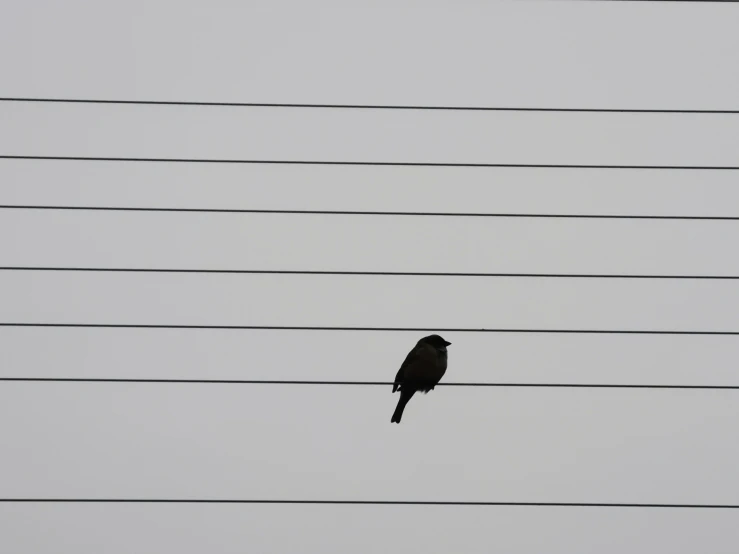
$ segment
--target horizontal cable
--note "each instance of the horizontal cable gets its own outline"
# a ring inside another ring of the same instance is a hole
[[[138,498],[0,498],[1,503],[115,503],[160,504],[168,503],[187,504],[275,504],[314,505],[382,505],[415,506],[421,505],[436,506],[496,506],[519,507],[560,507],[603,508],[671,508],[694,509],[738,509],[739,505],[731,504],[678,504],[656,503],[596,503],[574,502],[521,502],[499,501],[411,501],[379,500],[302,500],[252,499],[184,499]]]
[[[362,381],[277,380],[243,380],[221,379],[196,379],[118,378],[67,378],[45,377],[0,377],[0,382],[50,382],[73,383],[121,383],[162,384],[246,384],[269,385],[309,385],[340,386],[392,386],[394,382]],[[694,390],[739,390],[739,386],[731,385],[671,385],[637,384],[598,384],[576,383],[491,383],[479,382],[457,383],[437,383],[437,387],[485,387],[508,388],[555,388],[632,389],[671,389]]]
[[[557,108],[535,107],[507,107],[408,105],[348,104],[292,103],[221,102],[181,101],[124,100],[60,98],[2,97],[0,101],[5,102],[50,103],[139,105],[174,106],[247,107],[270,108],[312,108],[327,109],[412,110],[453,111],[491,111],[514,112],[567,112],[590,113],[617,113],[692,114],[739,114],[739,110],[683,109],[639,109],[617,108]]]
[[[136,273],[215,274],[297,275],[340,276],[404,276],[437,277],[521,278],[603,279],[679,280],[739,280],[739,275],[679,275],[635,274],[590,274],[568,273],[515,273],[433,272],[355,271],[311,270],[257,270],[235,269],[195,269],[173,268],[111,268],[89,267],[47,267],[25,266],[0,266],[0,271],[76,272]]]
[[[694,335],[717,336],[739,336],[739,331],[706,331],[672,330],[566,329],[487,328],[444,328],[378,327],[340,326],[278,326],[256,325],[206,325],[162,324],[123,324],[101,323],[36,323],[0,322],[0,327],[57,328],[107,328],[130,329],[177,329],[208,330],[259,330],[282,331],[342,331],[421,332],[438,333],[442,332],[455,333],[459,332],[488,333],[541,334],[617,334],[640,335]]]
[[[739,2],[739,0],[583,0],[589,2],[595,1],[608,2],[620,2],[625,3],[629,2],[640,3],[650,2],[655,3],[688,3],[703,4],[726,3],[735,3]]]
[[[389,162],[367,161],[337,161],[230,159],[192,158],[117,157],[67,156],[15,155],[0,155],[0,159],[30,160],[73,161],[136,162],[187,163],[240,164],[304,165],[349,166],[394,166],[417,167],[449,167],[472,168],[537,168],[560,169],[623,169],[640,170],[644,169],[659,170],[739,170],[739,166],[663,165],[612,165],[590,164],[535,164],[513,163],[463,163],[441,162]]]
[[[212,208],[135,207],[97,206],[27,205],[0,205],[0,209],[11,210],[44,210],[99,211],[146,212],[221,213],[240,214],[280,214],[299,215],[404,216],[461,217],[518,218],[550,218],[573,219],[613,219],[656,220],[698,220],[739,221],[739,216],[714,216],[611,214],[564,214],[542,213],[491,213],[469,212],[418,212],[394,211],[316,210],[278,209],[236,209]]]

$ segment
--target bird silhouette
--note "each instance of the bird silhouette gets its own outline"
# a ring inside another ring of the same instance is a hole
[[[435,334],[420,339],[412,350],[408,354],[397,373],[393,386],[393,394],[400,389],[400,398],[391,419],[392,423],[400,423],[406,405],[416,392],[426,393],[433,389],[445,373],[447,366],[447,346],[451,344],[440,336]]]

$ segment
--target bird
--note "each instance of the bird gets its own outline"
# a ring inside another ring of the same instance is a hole
[[[433,334],[420,339],[412,350],[408,354],[397,373],[393,386],[393,394],[400,389],[400,398],[391,419],[391,423],[400,423],[405,406],[417,391],[423,392],[425,395],[437,385],[447,369],[447,348],[451,343],[447,341],[437,334]]]

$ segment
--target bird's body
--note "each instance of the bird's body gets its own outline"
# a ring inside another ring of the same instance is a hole
[[[393,387],[393,393],[400,389],[400,397],[395,411],[390,422],[400,423],[405,406],[416,392],[427,393],[436,386],[446,371],[448,356],[446,347],[450,344],[438,335],[431,335],[421,339],[409,353],[397,373]]]

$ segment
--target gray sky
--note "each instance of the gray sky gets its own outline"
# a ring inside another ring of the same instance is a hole
[[[411,402],[399,427],[388,423],[397,398],[388,388],[4,383],[0,387],[0,497],[132,497],[692,503],[739,504],[736,392],[684,391],[440,388]],[[156,100],[562,107],[738,109],[739,6],[724,4],[606,2],[374,3],[371,9],[320,2],[242,3],[150,0],[110,6],[94,2],[7,2],[0,23],[1,96]],[[737,222],[380,217],[4,211],[0,217],[0,266],[68,266],[413,271],[739,274]],[[0,103],[0,154],[42,155],[571,164],[738,165],[739,115],[696,115],[369,111]],[[739,330],[739,287],[732,281],[662,281],[0,272],[0,321],[182,324]],[[0,550],[19,553],[380,552],[551,554],[647,552],[733,553],[739,534],[734,511],[396,506],[90,505],[0,504]],[[0,204],[490,212],[737,215],[736,172],[92,163],[0,160]],[[390,380],[420,333],[228,331],[3,328],[0,332],[1,376]],[[735,384],[739,340],[729,337],[443,334],[452,343],[447,381]]]

